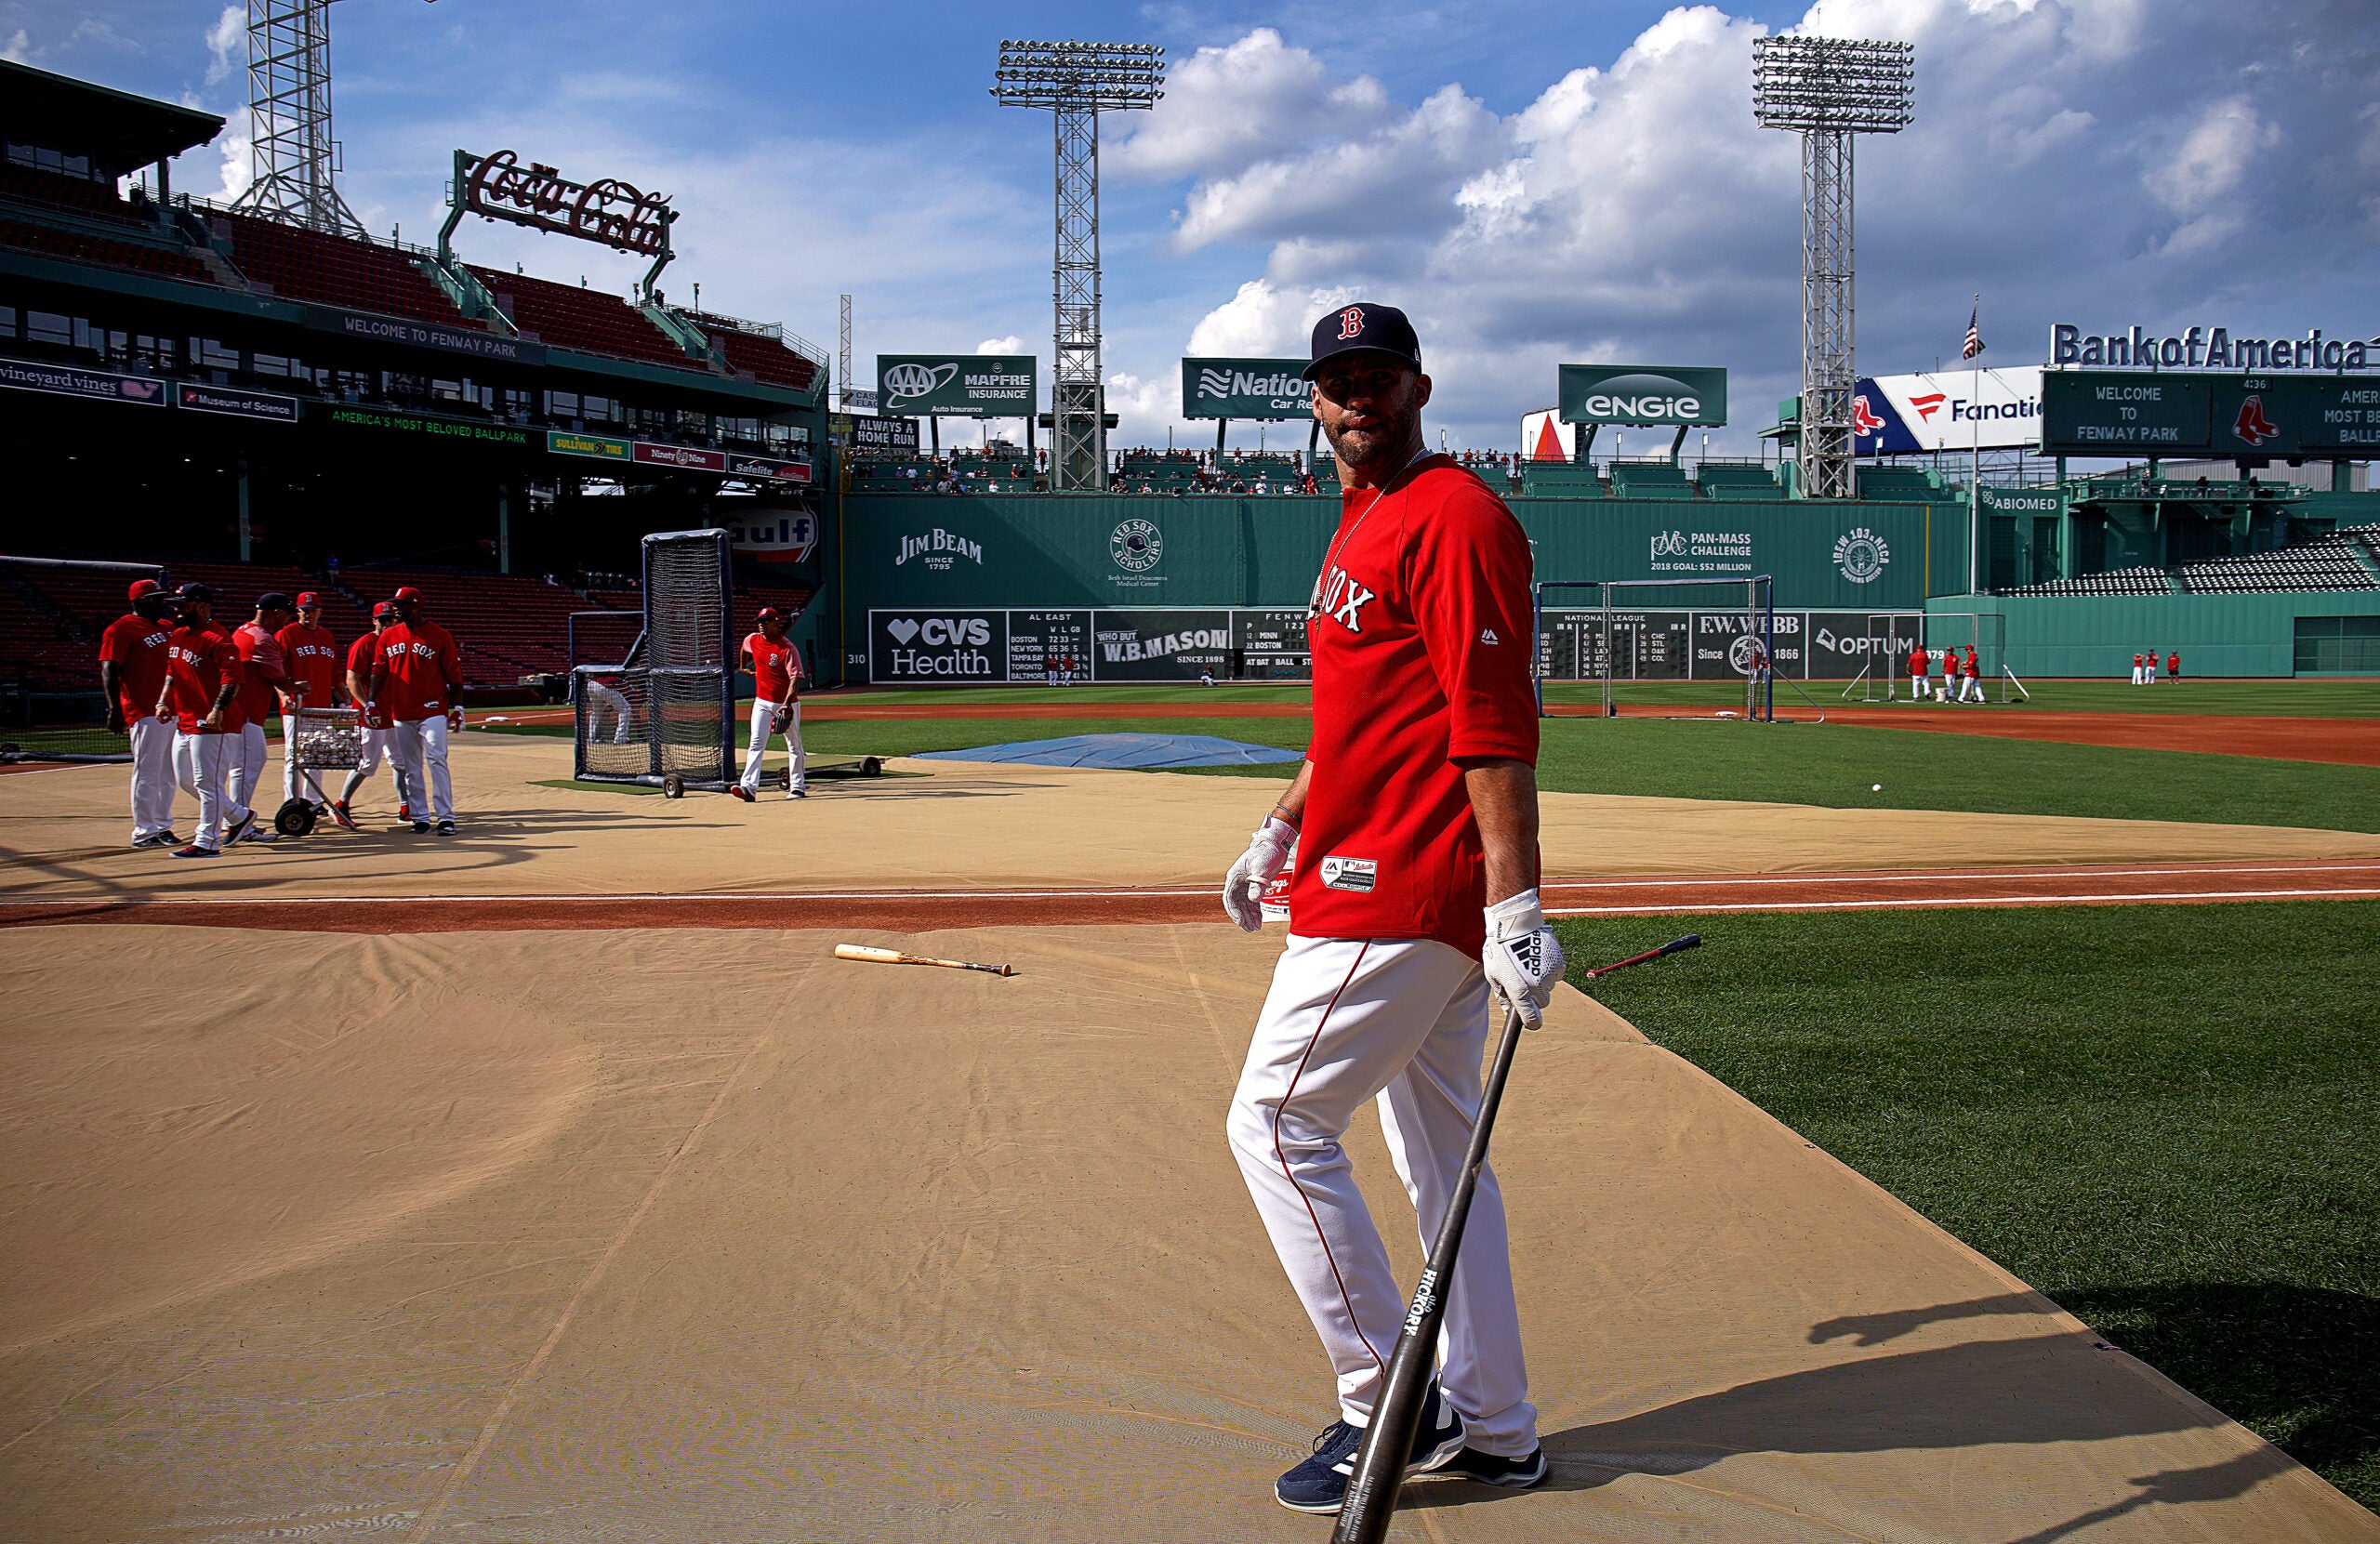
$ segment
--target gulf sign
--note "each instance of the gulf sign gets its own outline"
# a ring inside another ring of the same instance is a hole
[[[818,516],[805,508],[779,506],[764,506],[726,516],[732,548],[762,563],[791,564],[800,562],[814,549],[819,536]]]
[[[1693,367],[1572,364],[1558,366],[1559,416],[1565,423],[1721,426],[1726,422],[1726,371],[1721,367]]]

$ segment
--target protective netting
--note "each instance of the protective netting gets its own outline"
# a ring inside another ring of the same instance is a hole
[[[657,667],[725,666],[733,662],[727,657],[728,601],[726,535],[724,532],[699,532],[646,537],[645,652],[639,663]]]
[[[722,782],[734,775],[721,726],[721,696],[725,673],[718,668],[661,669],[586,666],[573,673],[578,777],[588,780],[650,780],[674,773],[691,783]]]
[[[1542,582],[1538,587],[1537,669],[1540,681],[1601,683],[1607,701],[1616,684],[1638,681],[1730,681],[1745,685],[1748,713],[1765,706],[1753,700],[1778,662],[1770,580],[1758,576],[1744,579],[1646,582]]]
[[[571,614],[566,627],[570,666],[574,668],[583,665],[623,665],[643,662],[635,657],[635,649],[643,631],[644,614],[641,610],[582,612]]]

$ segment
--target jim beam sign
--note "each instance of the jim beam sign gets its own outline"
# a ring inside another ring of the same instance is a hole
[[[627,252],[655,257],[669,253],[668,227],[677,216],[666,195],[646,192],[621,179],[607,178],[584,185],[567,181],[551,166],[539,164],[522,165],[516,152],[506,150],[483,156],[456,151],[455,191],[457,210],[598,243]]]

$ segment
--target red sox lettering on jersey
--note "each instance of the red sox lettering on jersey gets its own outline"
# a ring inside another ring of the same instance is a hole
[[[1362,632],[1362,607],[1377,599],[1376,592],[1355,580],[1343,568],[1334,564],[1323,580],[1316,614],[1329,616],[1356,634]]]

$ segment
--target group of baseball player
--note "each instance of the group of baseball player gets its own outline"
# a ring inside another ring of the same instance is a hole
[[[235,843],[277,841],[258,805],[268,761],[267,720],[278,711],[283,730],[284,800],[301,798],[301,772],[290,752],[298,738],[299,708],[359,705],[360,759],[327,812],[343,825],[354,826],[350,802],[385,759],[391,766],[400,800],[397,816],[416,834],[456,835],[447,749],[449,732],[460,723],[461,657],[451,633],[424,615],[420,591],[408,586],[373,609],[371,628],[342,653],[323,621],[316,592],[260,594],[249,619],[227,629],[215,616],[216,598],[210,587],[193,582],[170,591],[145,578],[129,587],[129,612],[105,628],[98,654],[110,731],[127,736],[131,752],[132,848],[171,848],[177,859],[212,859]],[[172,829],[176,788],[197,802],[197,826],[187,844]]]
[[[2132,663],[2131,685],[2155,685],[2161,678],[2158,651],[2152,647],[2144,653],[2135,653]],[[2175,651],[2167,655],[2163,667],[2163,677],[2170,682],[2178,682],[2181,677],[2181,663],[2178,653]]]
[[[1922,643],[1913,648],[1908,661],[1912,702],[1932,698],[1945,702],[1987,702],[1976,647],[1966,646],[1963,661],[1956,647],[1946,647],[1938,651],[1928,651]],[[1929,673],[1937,665],[1941,675],[1937,683]]]

